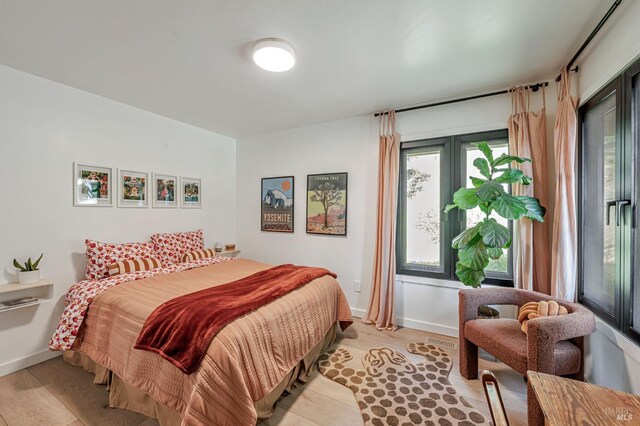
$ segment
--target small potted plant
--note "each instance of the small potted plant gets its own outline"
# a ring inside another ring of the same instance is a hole
[[[18,269],[19,281],[20,284],[29,284],[34,283],[39,281],[40,277],[40,272],[38,266],[44,254],[40,254],[42,255],[33,263],[30,257],[24,264],[20,264],[15,258],[12,265]]]

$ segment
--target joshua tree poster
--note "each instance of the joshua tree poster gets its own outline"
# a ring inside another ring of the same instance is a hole
[[[347,228],[347,173],[333,173],[329,174],[316,174],[307,176],[307,233],[318,234],[346,236]]]

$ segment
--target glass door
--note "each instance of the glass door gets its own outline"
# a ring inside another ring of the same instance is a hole
[[[630,158],[629,172],[630,177],[628,185],[632,198],[632,206],[636,206],[640,196],[640,165],[638,161],[638,155],[640,151],[640,63],[636,63],[626,74],[625,79],[626,90],[629,94],[626,105],[627,117],[625,129],[625,134],[628,141],[626,148],[625,156]],[[629,211],[629,220],[631,224],[629,249],[633,267],[627,285],[623,285],[624,298],[624,326],[626,334],[640,342],[640,245],[640,213],[637,207],[632,207]]]
[[[625,217],[626,207],[630,203],[625,190],[625,175],[627,158],[624,154],[624,139],[621,129],[620,87],[617,82],[589,101],[581,109],[581,151],[580,230],[580,272],[581,288],[580,301],[588,306],[606,320],[619,327],[620,295],[624,272],[628,262],[624,257],[625,229],[630,227],[630,221]]]
[[[588,307],[598,316],[640,345],[640,213],[637,206],[640,193],[640,61],[636,61],[579,109],[579,178],[578,193],[579,301]]]

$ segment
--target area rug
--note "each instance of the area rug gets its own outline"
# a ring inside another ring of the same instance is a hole
[[[363,371],[348,367],[344,364],[354,357],[346,350],[341,348],[328,351],[318,359],[319,371],[328,378],[349,388],[355,394],[365,424],[377,426],[388,425],[436,425],[440,426],[455,425],[466,426],[490,424],[486,418],[476,410],[455,390],[447,379],[452,366],[451,359],[444,350],[432,345],[420,343],[411,343],[406,346],[409,353],[424,356],[424,361],[414,364],[403,354],[386,347],[370,349],[362,359]]]

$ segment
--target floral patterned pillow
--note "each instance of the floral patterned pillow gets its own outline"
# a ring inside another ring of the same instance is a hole
[[[104,243],[87,239],[85,239],[87,264],[86,271],[86,279],[99,279],[109,277],[109,266],[114,263],[124,260],[130,260],[134,259],[156,257],[154,246],[153,242],[143,243],[128,243],[120,244]]]
[[[204,249],[203,233],[201,229],[196,231],[177,233],[164,233],[152,235],[151,240],[154,243],[157,256],[164,266],[179,263],[183,254],[192,251]]]

